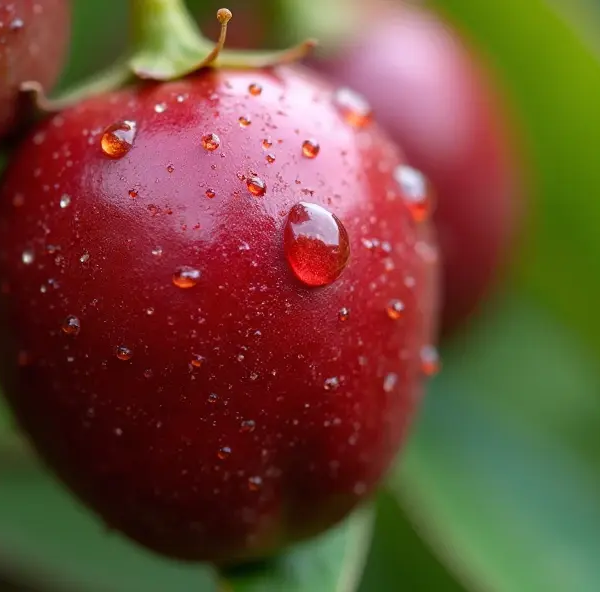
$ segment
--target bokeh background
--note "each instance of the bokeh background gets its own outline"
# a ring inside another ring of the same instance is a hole
[[[374,541],[360,585],[360,592],[399,591],[598,592],[600,586],[600,4],[596,0],[431,0],[429,7],[440,14],[487,66],[505,100],[518,139],[514,149],[522,172],[519,208],[522,212],[510,261],[489,301],[466,328],[442,343],[443,371],[429,386],[426,402],[403,459],[378,499]],[[6,412],[0,408],[0,589],[48,592],[206,592],[218,589],[211,568],[190,566],[158,559],[107,531],[42,468],[23,443]],[[280,48],[309,35],[320,37],[326,52],[352,43],[352,26],[364,33],[366,18],[354,23],[346,9],[352,2],[368,12],[371,7],[359,0],[239,0],[226,3],[235,13],[236,42]],[[107,64],[125,48],[128,23],[126,0],[73,0],[74,18],[71,58],[62,80],[64,88]],[[214,37],[214,13],[222,2],[189,0],[190,7]],[[295,590],[288,580],[272,590]],[[371,19],[373,37],[382,23]],[[289,570],[302,569],[302,560]],[[261,590],[250,585],[239,590]]]

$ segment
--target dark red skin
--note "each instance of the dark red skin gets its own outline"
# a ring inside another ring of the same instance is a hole
[[[222,562],[268,554],[283,544],[315,534],[341,519],[376,487],[399,448],[420,397],[420,347],[431,342],[435,317],[435,266],[416,244],[430,229],[413,221],[391,173],[403,158],[375,123],[359,131],[344,122],[332,102],[332,88],[305,70],[283,68],[275,72],[208,71],[186,80],[119,92],[88,100],[46,122],[23,144],[9,168],[0,193],[0,275],[4,341],[2,377],[6,394],[19,420],[41,454],[69,486],[113,527],[155,550],[178,558]],[[340,218],[348,231],[352,250],[349,265],[336,282],[322,288],[307,288],[292,275],[283,253],[283,230],[288,210],[300,200],[320,204]],[[135,120],[139,129],[132,150],[120,160],[109,160],[99,148],[103,128],[119,120]],[[172,273],[181,265],[198,267],[203,273],[197,286],[186,291],[172,285]],[[238,175],[258,174],[268,185],[265,197],[253,197]],[[406,305],[405,317],[393,322],[385,312],[391,298],[400,298]],[[60,327],[68,314],[79,317],[82,329],[77,337],[64,334]],[[218,133],[222,147],[211,154],[201,147],[200,138],[206,133]],[[322,148],[314,160],[302,156],[302,141],[315,137]],[[394,252],[365,248],[361,239],[389,240]],[[276,162],[267,164],[261,140],[270,135]],[[130,361],[117,360],[114,349],[123,344],[135,352]],[[398,374],[397,385],[387,394],[382,383],[389,372]],[[329,377],[341,378],[337,391],[323,388]],[[207,358],[200,369],[189,367],[194,354]],[[261,96],[249,96],[250,82],[264,87]],[[21,253],[34,250],[35,262],[25,266]],[[262,489],[251,491],[249,477],[261,477]],[[352,310],[346,322],[337,317],[342,306]],[[251,126],[240,128],[239,115],[250,115]],[[68,208],[58,206],[63,193],[72,197]],[[256,423],[253,433],[241,428],[247,419]],[[220,448],[232,448],[227,459],[217,458]],[[213,200],[204,196],[209,186],[217,193]],[[153,107],[164,102],[168,109],[158,114]],[[159,258],[150,251],[159,245],[164,251]],[[385,256],[395,264],[386,273]]]
[[[517,173],[514,155],[515,141],[507,135],[508,118],[492,82],[482,66],[456,33],[434,14],[414,6],[392,6],[383,1],[378,9],[369,4],[369,14],[376,14],[376,23],[362,27],[362,37],[352,39],[339,55],[316,65],[336,80],[364,94],[373,106],[377,119],[403,149],[409,162],[428,176],[433,185],[437,200],[437,211],[434,216],[443,261],[442,302],[442,331],[447,334],[459,327],[476,311],[497,277],[507,257],[515,224]]]
[[[51,89],[61,71],[69,42],[70,30],[70,0],[0,0],[0,139],[16,124],[18,105],[19,85],[26,81],[37,81],[47,90]]]

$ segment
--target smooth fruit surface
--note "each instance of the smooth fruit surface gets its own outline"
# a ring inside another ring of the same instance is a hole
[[[398,180],[404,164],[397,149],[363,111],[353,113],[348,93],[341,95],[306,70],[283,68],[270,71],[207,71],[183,81],[141,87],[91,99],[46,121],[25,141],[8,170],[0,194],[0,299],[4,331],[2,379],[11,405],[39,451],[70,487],[103,516],[107,523],[155,550],[177,557],[221,561],[267,553],[285,543],[318,532],[338,520],[374,489],[398,450],[419,399],[422,376],[434,372],[430,362],[436,314],[436,248],[427,222],[416,221]]]
[[[62,66],[69,41],[70,27],[69,0],[0,0],[0,138],[4,135],[15,122],[19,85],[26,81],[38,81],[47,91],[54,84]]]
[[[377,23],[364,28],[364,37],[353,39],[339,55],[317,65],[340,83],[349,85],[365,95],[372,105],[377,119],[404,151],[409,162],[428,177],[436,194],[437,208],[434,217],[443,261],[442,304],[442,329],[447,332],[461,325],[478,306],[487,293],[506,257],[515,221],[517,173],[511,151],[514,147],[507,133],[508,121],[494,86],[474,54],[451,29],[434,14],[417,7],[407,5],[391,8],[388,3],[382,3],[379,10],[369,9],[370,14],[377,14]]]

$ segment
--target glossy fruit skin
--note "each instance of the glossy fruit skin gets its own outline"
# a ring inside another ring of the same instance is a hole
[[[420,348],[431,343],[436,315],[436,267],[421,254],[430,227],[413,222],[391,172],[402,162],[398,150],[375,124],[357,130],[343,121],[332,101],[332,88],[305,70],[284,68],[274,71],[207,71],[183,81],[126,90],[88,100],[44,123],[22,145],[9,168],[0,192],[0,319],[9,338],[1,355],[3,388],[19,420],[40,453],[70,487],[113,527],[155,550],[177,558],[223,562],[268,554],[283,544],[315,534],[342,518],[374,489],[397,452],[420,397]],[[337,281],[320,289],[298,282],[284,258],[283,233],[288,211],[301,200],[321,205],[342,220],[351,241],[350,263]],[[132,149],[120,159],[108,159],[99,147],[102,131],[122,120],[135,121],[137,132]],[[183,265],[202,272],[196,286],[184,290],[173,285],[173,274]],[[250,174],[258,175],[268,186],[264,198],[250,195],[244,177]],[[402,299],[407,309],[402,319],[393,322],[384,311],[391,298]],[[322,147],[316,159],[302,156],[302,142],[315,137]],[[217,133],[221,146],[212,152],[201,147],[203,135]],[[389,393],[382,385],[389,372],[398,376]],[[366,248],[365,239],[379,239],[384,248]],[[250,83],[261,84],[260,97],[248,93]],[[350,308],[350,318],[340,322],[339,310]],[[239,116],[249,117],[251,125],[240,126]]]
[[[0,0],[0,138],[4,136],[16,122],[19,85],[23,82],[32,80],[41,83],[45,90],[50,90],[57,78],[64,62],[69,41],[70,29],[70,2],[66,0]]]
[[[372,105],[377,119],[404,151],[409,162],[429,177],[436,195],[437,210],[434,216],[443,263],[442,331],[448,334],[462,325],[476,311],[494,283],[509,254],[519,207],[517,201],[519,178],[516,161],[516,139],[510,136],[508,116],[497,90],[472,50],[465,45],[458,35],[433,13],[411,5],[390,6],[389,2],[381,2],[376,9],[369,5],[369,14],[377,14],[377,22],[363,28],[364,36],[353,40],[335,56],[315,65],[340,83],[346,84],[365,95]]]

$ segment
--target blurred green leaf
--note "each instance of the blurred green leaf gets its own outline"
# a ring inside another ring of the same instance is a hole
[[[439,7],[476,41],[497,68],[518,109],[532,161],[534,190],[531,199],[529,219],[523,233],[526,248],[520,255],[521,281],[531,294],[571,323],[600,353],[600,314],[596,314],[600,292],[600,201],[596,195],[600,180],[597,156],[600,143],[600,54],[577,26],[577,19],[567,18],[556,8],[562,3],[543,0],[513,0],[474,2],[459,0],[433,0],[433,4]],[[563,2],[564,10],[568,10],[572,3]]]
[[[522,300],[508,300],[495,320],[481,327],[471,342],[455,342],[445,354],[445,370],[432,383],[425,407],[406,455],[391,484],[410,515],[442,559],[476,589],[490,589],[505,592],[594,592],[600,589],[598,558],[600,551],[600,473],[597,462],[590,462],[584,452],[586,444],[597,449],[599,415],[579,399],[600,393],[596,362],[559,323]]]
[[[457,582],[447,569],[437,558],[416,531],[403,510],[391,494],[384,491],[378,497],[376,519],[372,543],[359,590],[361,592],[400,591],[405,590],[411,592],[464,592],[464,588]]]
[[[0,548],[0,569],[19,581],[46,592],[165,592],[214,592],[215,586],[212,569],[200,565],[184,564],[159,558],[126,541],[117,534],[108,532],[99,521],[80,505],[47,473],[32,463],[17,459],[11,463],[9,459],[0,456]]]
[[[291,548],[284,554],[273,560],[252,568],[231,572],[226,575],[226,590],[234,592],[318,592],[352,592],[357,590],[370,543],[374,513],[371,507],[360,509],[342,523],[317,538]]]

